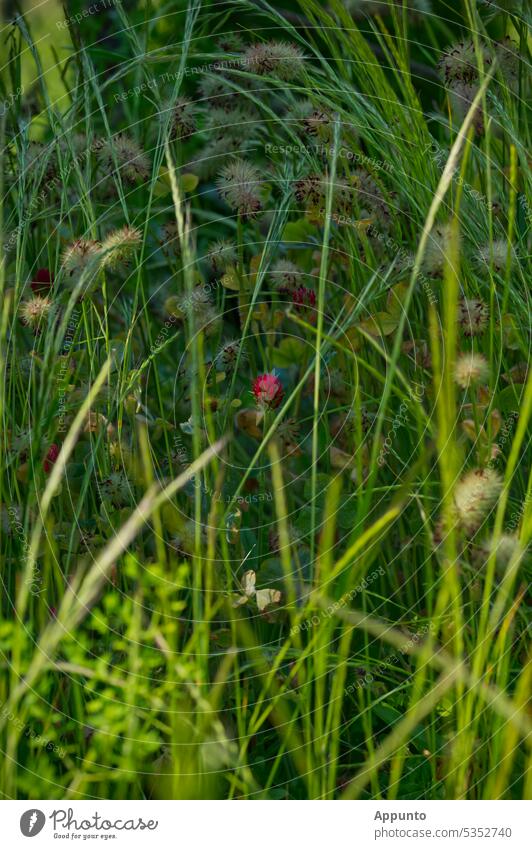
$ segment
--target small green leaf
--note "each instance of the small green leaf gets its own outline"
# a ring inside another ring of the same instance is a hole
[[[273,350],[273,367],[286,368],[301,363],[304,357],[305,345],[303,341],[296,338],[284,338],[281,342],[278,348]]]
[[[199,177],[192,173],[184,173],[181,177],[181,184],[183,191],[189,193],[195,190],[199,183]]]
[[[314,225],[306,218],[302,218],[295,222],[290,222],[286,224],[282,237],[282,241],[289,242],[307,242],[310,236],[314,234],[316,229]]]
[[[378,312],[373,316],[371,316],[360,322],[359,326],[369,334],[376,337],[387,336],[394,332],[397,328],[399,323],[398,317],[390,315],[389,313],[383,312]]]

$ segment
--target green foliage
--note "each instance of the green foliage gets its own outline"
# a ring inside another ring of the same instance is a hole
[[[0,397],[0,562],[3,582],[0,657],[1,790],[7,798],[151,798],[372,799],[515,798],[530,795],[526,584],[532,517],[528,435],[532,404],[529,362],[530,196],[529,55],[526,22],[518,11],[465,2],[467,24],[447,8],[420,15],[418,3],[363,4],[298,0],[286,12],[266,3],[193,3],[112,5],[92,15],[45,21],[30,9],[8,26],[9,64],[1,82],[1,206]],[[52,54],[41,52],[43,29],[61,34]]]

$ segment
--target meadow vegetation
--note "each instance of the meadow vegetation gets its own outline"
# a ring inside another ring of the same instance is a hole
[[[530,369],[530,20],[526,3],[320,0],[68,3],[64,10],[49,0],[50,16],[12,6],[3,24],[0,84],[0,436],[0,562],[2,585],[0,633],[0,785],[3,798],[41,799],[473,799],[530,798],[529,540],[532,529],[529,429],[532,406]]]

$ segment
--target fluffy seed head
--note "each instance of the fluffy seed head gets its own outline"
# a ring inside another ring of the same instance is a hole
[[[487,325],[489,317],[489,309],[486,303],[482,299],[476,298],[471,299],[463,298],[459,301],[458,308],[458,322],[465,337],[470,337],[480,335],[483,333]]]
[[[208,246],[207,256],[211,263],[213,270],[218,273],[226,271],[226,269],[234,265],[237,260],[237,251],[236,244],[232,241],[223,239],[212,243]]]
[[[249,219],[254,218],[261,211],[262,207],[260,196],[260,180],[258,170],[250,163],[245,160],[237,158],[225,166],[220,173],[217,183],[217,187],[221,196],[233,210],[237,212],[242,218]]]
[[[461,388],[466,389],[470,386],[474,386],[487,381],[489,377],[489,366],[485,357],[480,354],[470,353],[459,355],[455,367],[455,378],[456,382]]]
[[[220,139],[230,136],[241,143],[243,134],[248,141],[258,127],[257,116],[250,108],[243,105],[236,105],[229,108],[220,106],[210,109],[207,116],[205,128],[209,133],[211,138]]]
[[[244,47],[244,42],[238,33],[227,32],[218,40],[217,45],[222,52],[233,53],[238,53],[242,51]]]
[[[427,244],[425,254],[423,258],[423,268],[426,273],[433,277],[441,276],[448,251],[451,238],[451,225],[447,223],[436,225],[431,232]]]
[[[112,232],[106,236],[101,245],[104,265],[112,269],[116,269],[121,266],[128,265],[135,251],[140,245],[142,241],[142,234],[140,229],[127,225]]]
[[[247,139],[238,139],[236,134],[228,133],[220,137],[212,139],[202,150],[201,159],[196,163],[195,172],[204,180],[209,180],[219,175],[220,169],[231,157],[242,155],[247,146]]]
[[[71,276],[77,276],[82,274],[99,256],[101,249],[100,243],[94,240],[81,238],[75,241],[64,250],[62,261],[62,265],[66,272]]]
[[[515,534],[502,534],[499,539],[497,546],[492,542],[490,548],[496,552],[496,563],[499,568],[506,568],[514,556],[518,554],[521,550],[521,546],[517,537]]]
[[[263,409],[275,409],[281,404],[284,394],[283,386],[279,378],[274,373],[266,373],[261,375],[257,376],[252,385],[252,391],[256,402],[259,407]]]
[[[478,62],[474,44],[472,40],[466,40],[453,45],[444,52],[439,63],[439,68],[441,72],[445,83],[461,82],[470,83],[476,81],[479,75],[478,66]],[[484,68],[488,58],[486,52],[481,47]]]
[[[303,137],[310,136],[324,144],[331,141],[332,137],[333,118],[331,112],[324,107],[316,107],[309,100],[304,100],[296,103],[287,115],[289,121],[295,124],[295,128]]]
[[[270,278],[275,288],[282,293],[290,293],[298,288],[303,272],[297,265],[288,260],[279,260],[273,267],[270,273]]]
[[[35,332],[39,332],[46,323],[52,309],[53,305],[52,301],[46,296],[35,295],[35,296],[21,303],[19,309],[19,315],[23,324],[29,327]]]
[[[281,422],[277,427],[276,435],[280,441],[283,455],[288,456],[293,455],[297,456],[301,454],[301,450],[299,446],[300,428],[299,424],[294,417],[289,417]]]
[[[299,180],[294,183],[294,194],[297,201],[301,203],[305,203],[311,206],[318,206],[323,204],[326,194],[326,189],[324,181],[320,175],[314,174],[310,174]]]
[[[477,260],[480,267],[484,269],[492,267],[496,273],[501,273],[505,271],[509,248],[508,242],[503,239],[499,239],[480,247],[477,253]],[[510,257],[512,256],[513,250],[510,248]]]
[[[108,139],[101,140],[97,145],[96,156],[100,167],[109,175],[114,174],[118,167],[122,179],[132,184],[146,181],[150,172],[150,161],[146,154],[140,147],[135,140],[123,133],[119,133]]]
[[[466,473],[456,485],[454,493],[454,501],[459,521],[466,534],[471,535],[477,531],[486,516],[496,504],[502,489],[502,479],[497,472],[489,468],[480,468]]]
[[[159,241],[163,250],[166,255],[172,254],[176,256],[180,254],[180,246],[179,235],[176,221],[172,220],[164,224],[161,228]]]
[[[195,321],[196,329],[201,329],[204,334],[207,338],[213,336],[218,332],[221,322],[221,316],[209,299],[207,294],[203,292],[202,288],[198,287],[192,294],[191,299],[191,303],[187,305],[187,308],[192,311]]]
[[[225,343],[220,349],[217,355],[217,360],[224,370],[232,372],[235,368],[238,357],[241,350],[242,344],[240,340],[234,340]]]
[[[388,205],[385,200],[383,193],[375,180],[368,172],[363,169],[356,169],[354,173],[354,185],[356,188],[358,204],[360,209],[360,214],[362,218],[374,216],[378,218],[381,224],[389,224],[390,212]],[[340,206],[344,205],[348,210],[352,194],[352,189],[348,185],[341,194],[342,185],[338,186],[339,202]]]
[[[463,120],[470,108],[478,90],[478,83],[465,81],[457,79],[450,82],[448,86],[449,96],[453,111],[456,115],[458,120]],[[484,120],[481,106],[479,105],[475,111],[473,119],[473,125],[478,135],[484,132]]]
[[[228,81],[231,77],[231,74],[224,74],[219,73],[211,75],[205,75],[198,87],[200,99],[214,102],[208,105],[226,109],[233,109],[240,99],[241,95],[233,90]],[[244,88],[249,88],[247,81],[239,81],[239,85]]]
[[[170,126],[170,135],[171,139],[185,139],[192,135],[195,131],[197,126],[196,121],[196,111],[192,102],[185,98],[178,98],[173,105]]]
[[[267,42],[253,45],[245,52],[242,61],[251,73],[259,75],[273,75],[284,81],[294,80],[302,75],[304,58],[300,49],[291,44],[283,42]]]

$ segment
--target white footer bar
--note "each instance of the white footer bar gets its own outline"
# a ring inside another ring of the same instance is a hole
[[[425,849],[447,846],[451,849],[483,846],[488,848],[527,849],[532,846],[531,812],[529,803],[509,801],[382,802],[240,801],[118,801],[47,802],[2,801],[0,809],[2,823],[1,844],[7,848],[24,846],[36,849],[73,844],[89,846],[140,847],[155,849],[209,847],[213,849],[284,849],[291,846],[303,849],[327,849],[339,845],[344,849],[365,849],[369,847],[403,847]]]

